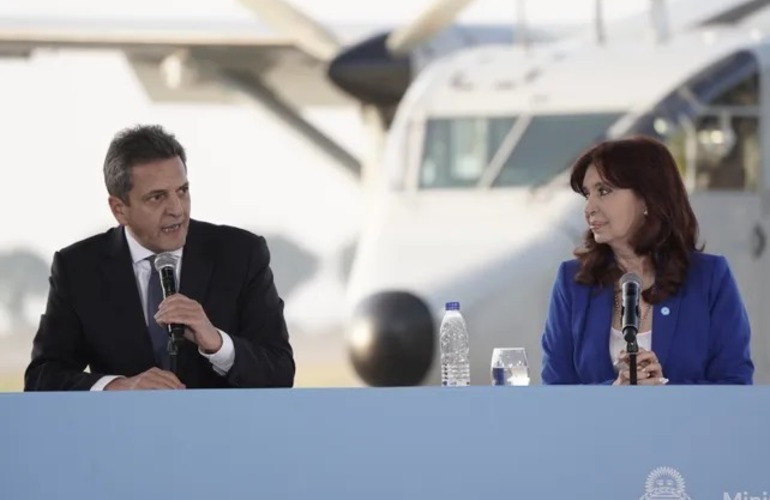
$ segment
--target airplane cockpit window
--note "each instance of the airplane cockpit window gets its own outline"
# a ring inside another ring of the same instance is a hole
[[[594,114],[542,115],[533,116],[528,126],[513,148],[492,184],[493,187],[535,186],[546,182],[561,172],[570,167],[580,153],[604,138],[608,129],[622,115],[613,113],[598,113]]]
[[[714,65],[680,87],[663,100],[653,111],[642,118],[631,132],[639,132],[654,135],[667,143],[675,157],[687,185],[690,190],[710,190],[755,191],[761,187],[760,108],[759,64],[750,52],[739,52]]]
[[[705,115],[698,118],[696,127],[697,159],[695,166],[694,188],[700,190],[742,190],[755,191],[759,188],[761,162],[758,118],[749,116],[732,116],[724,115]]]
[[[420,188],[453,188],[472,187],[477,184],[493,156],[499,148],[502,141],[511,129],[515,120],[513,117],[464,117],[434,119],[428,120],[419,182]]]
[[[605,136],[607,129],[622,115],[615,113],[598,114],[536,115],[523,117],[467,118],[452,118],[432,119],[428,121],[419,181],[420,189],[443,188],[471,188],[481,186],[503,187],[534,186],[545,182],[567,168],[580,152]]]

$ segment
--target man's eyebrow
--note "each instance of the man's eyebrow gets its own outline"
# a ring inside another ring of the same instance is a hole
[[[159,194],[164,194],[168,191],[167,190],[161,189],[157,189],[149,192],[145,194],[145,195],[141,198],[146,199]]]

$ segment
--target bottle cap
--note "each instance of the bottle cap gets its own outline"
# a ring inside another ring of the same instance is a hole
[[[458,302],[447,302],[445,307],[447,311],[452,310],[460,310],[460,303]]]

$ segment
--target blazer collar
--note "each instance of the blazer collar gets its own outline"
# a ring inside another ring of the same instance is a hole
[[[587,315],[583,341],[586,346],[597,346],[594,368],[602,375],[597,375],[598,379],[614,378],[615,372],[609,352],[609,339],[614,305],[613,286],[592,286],[583,288],[588,295],[587,302],[589,310]]]
[[[141,366],[153,366],[155,362],[151,342],[145,321],[131,256],[123,227],[119,226],[107,232],[107,242],[101,263],[101,272],[105,297],[110,304],[111,310],[107,312],[112,335],[128,339],[120,345],[130,346],[131,353],[126,353],[126,357],[138,360]],[[213,270],[214,246],[206,239],[205,228],[201,224],[191,220],[187,239],[182,257],[182,275],[180,281],[180,293],[203,304],[206,298],[206,294]],[[186,342],[180,351],[180,367],[184,357],[193,358],[197,356]]]
[[[583,341],[590,345],[601,346],[601,349],[609,349],[609,334],[614,304],[613,287],[607,286],[603,287],[591,287],[587,289],[590,312],[586,317],[586,323],[584,331],[585,337]],[[652,329],[652,348],[665,371],[667,361],[674,338],[677,333],[677,325],[683,290],[680,290],[676,295],[670,296],[653,308]],[[598,369],[605,373],[615,373],[609,356],[603,356],[599,359],[606,359]]]
[[[670,296],[660,303],[655,306],[652,324],[652,349],[657,356],[660,363],[664,368],[665,374],[666,363],[674,337],[678,330],[676,327],[678,320],[683,290],[680,290],[677,294]]]
[[[665,363],[668,358],[669,352],[672,344],[673,338],[677,331],[676,327],[678,318],[683,289],[680,289],[674,296],[670,296],[654,307],[652,322],[652,348],[665,372]],[[614,304],[612,294],[608,293],[608,297],[602,301],[602,306],[606,306],[610,308],[608,313],[611,321],[612,308]],[[614,261],[615,257],[611,254],[610,258]],[[613,288],[606,287],[608,292]]]
[[[213,269],[213,253],[214,249],[207,239],[203,228],[200,223],[194,220],[190,220],[187,239],[182,256],[182,265],[180,283],[180,293],[203,304]],[[121,225],[108,231],[108,242],[106,254],[106,276],[113,286],[126,286],[125,290],[136,290],[136,279],[133,272],[132,259],[124,229]],[[136,305],[141,313],[141,303],[137,289],[136,297]]]
[[[212,274],[215,248],[207,238],[202,225],[194,220],[190,220],[188,234],[182,258],[182,265],[180,283],[180,293],[204,305]]]
[[[101,272],[103,283],[103,294],[110,308],[106,313],[109,320],[109,327],[113,336],[124,337],[128,340],[119,344],[126,346],[136,346],[132,354],[127,354],[127,357],[143,360],[145,364],[154,365],[154,359],[152,347],[142,309],[142,304],[130,254],[124,231],[122,226],[118,226],[107,233],[108,240],[105,253],[101,261]]]

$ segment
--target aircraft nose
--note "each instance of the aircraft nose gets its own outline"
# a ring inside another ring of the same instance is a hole
[[[407,386],[418,385],[423,380],[431,366],[434,350],[434,322],[428,306],[421,299],[407,292],[394,291],[374,294],[362,301],[354,311],[348,334],[349,353],[356,372],[368,384],[374,386]]]

